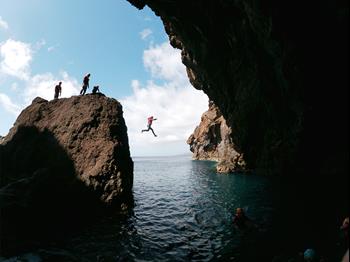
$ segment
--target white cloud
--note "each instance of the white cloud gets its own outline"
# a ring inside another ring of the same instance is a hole
[[[144,40],[153,33],[151,29],[147,28],[145,29],[139,33],[142,40]]]
[[[9,28],[8,23],[4,20],[3,19],[0,15],[0,29],[3,28],[1,29],[7,30]]]
[[[199,123],[202,113],[208,109],[208,98],[204,93],[193,88],[190,84],[186,75],[185,66],[181,63],[180,52],[172,48],[167,42],[156,47],[152,47],[144,52],[144,63],[146,68],[149,68],[153,76],[167,81],[162,85],[156,85],[153,80],[149,80],[144,87],[137,79],[132,81],[133,94],[121,100],[123,107],[124,115],[128,128],[129,141],[132,155],[146,155],[175,154],[189,152],[189,147],[186,143],[187,139]],[[147,133],[141,133],[141,129],[145,129],[147,124],[147,118],[151,115],[158,119],[151,125],[158,136],[154,137],[151,132]]]
[[[0,106],[2,107],[8,112],[16,116],[20,113],[21,109],[22,108],[18,105],[12,102],[12,100],[6,94],[0,93]]]
[[[0,44],[0,76],[10,75],[24,81],[21,89],[22,93],[21,100],[22,98],[21,106],[15,107],[11,105],[10,101],[2,96],[2,105],[6,104],[8,109],[11,108],[12,112],[16,109],[29,105],[35,97],[39,96],[50,101],[53,97],[55,85],[60,81],[62,81],[62,97],[67,97],[79,94],[80,84],[78,84],[77,80],[69,76],[67,72],[62,71],[57,77],[51,73],[46,73],[31,75],[30,70],[30,64],[32,57],[33,51],[30,44],[9,39],[5,42]],[[46,44],[46,41],[43,39],[34,44],[34,49],[39,49]],[[14,91],[19,91],[18,85],[16,82],[11,85],[11,89]]]
[[[179,85],[184,85],[188,84],[188,79],[185,67],[181,61],[181,54],[180,50],[172,48],[169,43],[166,42],[160,45],[152,46],[147,50],[145,50],[143,55],[144,65],[151,73],[152,77],[166,80],[171,82],[175,82]]]
[[[76,79],[70,77],[67,72],[62,71],[59,78],[55,77],[52,73],[38,74],[30,78],[24,91],[24,98],[25,104],[29,104],[34,98],[38,96],[43,98],[49,100],[53,99],[54,92],[54,88],[60,80],[62,83],[62,97],[68,97],[79,94],[80,86]]]
[[[9,39],[5,42],[0,44],[0,73],[6,74],[17,77],[21,79],[26,80],[29,78],[30,70],[29,66],[32,59],[32,52],[30,44]]]

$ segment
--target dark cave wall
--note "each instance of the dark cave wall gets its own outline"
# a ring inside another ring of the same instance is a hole
[[[349,44],[348,35],[349,14],[348,1],[326,0],[322,1],[278,0],[215,0],[210,1],[188,0],[127,0],[140,9],[147,5],[162,19],[171,44],[175,47],[182,49],[182,59],[187,68],[189,79],[195,88],[202,89],[219,108],[232,131],[232,139],[239,153],[243,153],[247,167],[265,174],[278,174],[279,185],[284,186],[278,194],[281,205],[275,208],[278,212],[274,226],[277,232],[283,232],[283,237],[288,240],[287,246],[294,246],[295,250],[312,245],[327,253],[338,240],[339,234],[338,230],[344,217],[349,215],[348,173],[349,157],[348,138],[349,124],[348,101]],[[277,237],[271,246],[276,250],[286,248],[286,243]]]
[[[320,172],[344,172],[348,166],[348,150],[347,146],[348,116],[348,1],[322,1],[258,1],[254,0],[248,1],[194,1],[128,0],[140,9],[147,5],[162,19],[171,44],[175,47],[182,49],[182,59],[187,68],[189,78],[194,87],[203,90],[219,107],[232,130],[234,143],[245,156],[245,160],[251,168],[278,173],[292,170],[306,172],[310,169]]]

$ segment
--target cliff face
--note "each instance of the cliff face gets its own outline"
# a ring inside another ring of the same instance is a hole
[[[348,128],[348,98],[348,3],[344,1],[335,1],[309,2],[289,0],[281,2],[272,0],[264,1],[228,1],[224,0],[210,1],[191,1],[127,0],[138,8],[143,8],[146,4],[162,19],[171,44],[182,51],[182,61],[186,65],[189,78],[195,88],[202,89],[219,108],[227,122],[228,126],[234,128],[232,138],[237,151],[244,154],[247,165],[251,168],[277,173],[283,173],[287,171],[313,169],[318,166],[319,158],[323,160],[322,170],[330,170],[334,164],[342,169],[347,168],[346,157],[348,150],[346,145]],[[335,164],[334,159],[343,159]],[[332,156],[324,152],[332,152]]]
[[[299,220],[301,212],[305,225],[313,225],[326,230],[317,235],[320,231],[305,227],[305,231],[293,228],[292,237],[300,241],[307,232],[325,240],[339,218],[348,215],[348,185],[349,153],[348,141],[349,123],[349,97],[348,90],[349,54],[348,50],[349,42],[349,2],[342,0],[308,1],[288,0],[280,1],[234,0],[197,1],[191,0],[127,0],[141,10],[146,4],[161,18],[172,46],[181,49],[183,63],[187,68],[188,77],[195,88],[202,89],[219,108],[232,132],[232,138],[236,151],[243,154],[248,168],[264,174],[277,174],[287,186],[278,198],[284,200],[280,210],[288,221]],[[324,212],[324,203],[331,203]]]
[[[122,106],[119,102],[101,95],[88,95],[49,101],[39,98],[34,99],[31,105],[20,114],[13,127],[0,146],[1,173],[0,186],[1,232],[1,252],[7,252],[32,242],[55,238],[54,236],[73,228],[78,224],[82,225],[102,210],[102,207],[125,208],[132,203],[133,163],[130,157],[126,125],[123,118]]]
[[[231,136],[232,130],[227,126],[226,122],[217,106],[210,101],[208,110],[202,115],[200,124],[196,128],[193,134],[188,138],[187,142],[190,146],[190,149],[193,153],[193,158],[197,160],[211,160],[219,162],[217,166],[217,171],[221,173],[226,173],[236,171],[240,171],[245,169],[245,164],[242,155],[237,152],[234,148]]]

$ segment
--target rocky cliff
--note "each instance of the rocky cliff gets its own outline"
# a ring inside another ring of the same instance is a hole
[[[209,109],[202,115],[200,124],[196,128],[193,134],[188,138],[187,142],[190,146],[190,149],[193,153],[193,158],[197,160],[211,160],[219,162],[216,168],[219,173],[227,173],[237,171],[241,171],[245,169],[245,164],[242,155],[235,150],[231,135],[232,129],[227,126],[226,122],[219,109],[211,100],[209,103]]]
[[[34,99],[31,105],[22,111],[11,130],[0,146],[1,173],[0,188],[1,228],[1,252],[9,252],[13,249],[24,247],[28,244],[45,239],[52,239],[64,232],[75,229],[77,225],[81,225],[88,221],[107,207],[117,210],[126,208],[132,203],[133,163],[130,157],[127,132],[127,128],[124,121],[122,107],[118,101],[101,95],[86,95],[49,101],[39,98]]]
[[[276,174],[288,186],[278,198],[283,200],[280,211],[284,215],[280,220],[297,221],[302,219],[306,226],[302,228],[290,228],[287,238],[296,240],[307,239],[305,233],[321,239],[326,239],[333,234],[337,219],[348,215],[349,149],[348,145],[349,119],[349,76],[349,2],[341,0],[310,1],[292,0],[277,1],[239,0],[232,1],[224,0],[206,1],[184,0],[127,0],[138,8],[150,7],[162,20],[172,46],[181,49],[183,63],[187,68],[188,77],[195,88],[202,89],[219,108],[232,131],[232,138],[236,151],[243,154],[248,168],[264,174]],[[325,213],[325,203],[331,203],[327,208]]]
[[[342,170],[347,169],[347,163],[343,161],[348,156],[348,149],[344,142],[348,140],[348,111],[348,2],[327,0],[309,2],[289,0],[283,2],[272,0],[265,1],[247,0],[228,1],[224,0],[210,1],[191,1],[127,0],[138,8],[149,6],[162,20],[172,46],[182,50],[182,60],[187,68],[188,77],[195,88],[203,90],[219,108],[230,127],[234,127],[232,138],[237,150],[244,155],[247,165],[251,168],[277,174],[305,170],[319,166],[319,158],[323,163],[320,169],[335,170],[330,166],[337,166]]]

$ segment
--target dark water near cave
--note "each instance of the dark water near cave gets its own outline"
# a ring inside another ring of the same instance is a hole
[[[215,163],[208,161],[193,161],[188,157],[134,158],[134,189],[135,206],[131,214],[107,217],[65,242],[38,250],[21,256],[19,261],[269,261],[273,252],[277,252],[271,244],[278,233],[272,226],[278,215],[278,196],[275,183],[271,178],[253,175],[220,175],[215,173]],[[238,207],[243,207],[248,215],[258,227],[254,230],[247,232],[238,231],[232,224],[233,212]],[[6,261],[17,261],[17,257]]]

